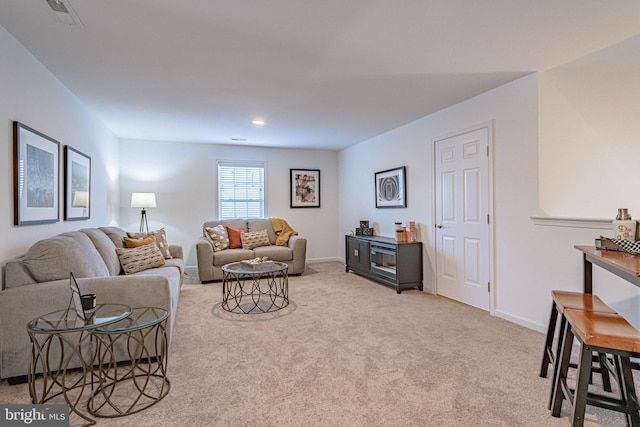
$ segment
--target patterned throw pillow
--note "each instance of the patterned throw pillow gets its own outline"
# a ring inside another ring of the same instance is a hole
[[[116,252],[117,254],[125,274],[131,274],[152,268],[164,266],[165,260],[160,250],[155,243],[150,243],[150,244],[134,248],[116,248]]]
[[[147,237],[139,239],[127,237],[127,236],[123,237],[123,241],[126,248],[133,248],[150,244],[155,244],[156,241],[155,236],[151,235],[147,236]]]
[[[156,244],[160,250],[165,259],[171,259],[172,257],[169,250],[169,247],[166,236],[166,232],[164,228],[147,233],[143,233],[137,232],[138,233],[131,232],[127,232],[127,236],[130,238],[139,239],[144,238],[150,235],[154,235]]]
[[[241,235],[244,231],[244,229],[235,229],[230,227],[226,227],[229,239],[229,248],[232,249],[238,248],[242,248],[242,244]]]
[[[206,235],[208,239],[212,245],[215,252],[223,250],[229,248],[229,237],[225,225],[219,225],[213,228],[209,227],[205,227]]]
[[[242,244],[243,249],[252,249],[257,247],[266,246],[270,246],[268,235],[266,230],[261,230],[256,232],[246,232],[241,234]]]

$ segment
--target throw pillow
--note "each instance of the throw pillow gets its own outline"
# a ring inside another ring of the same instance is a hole
[[[266,230],[261,230],[256,232],[247,232],[241,234],[242,245],[243,249],[251,250],[257,247],[266,246],[270,246],[268,235]]]
[[[133,248],[142,246],[150,244],[155,244],[156,240],[154,235],[150,235],[144,238],[138,239],[127,237],[128,236],[123,237],[124,244],[126,248]]]
[[[225,226],[219,225],[213,228],[209,227],[205,227],[206,235],[208,239],[212,245],[215,252],[223,250],[229,248],[229,238],[228,233]]]
[[[242,244],[241,235],[244,231],[244,229],[235,229],[230,227],[226,227],[229,239],[229,248],[231,249],[238,248],[242,248]]]
[[[134,248],[116,248],[116,252],[117,254],[125,274],[131,274],[152,268],[164,266],[165,260],[160,250],[155,243],[150,243],[150,244]]]
[[[131,238],[137,239],[144,238],[152,234],[155,238],[156,244],[160,250],[165,259],[171,259],[172,257],[169,250],[169,247],[166,236],[166,232],[164,228],[147,233],[133,232],[127,232],[127,236]]]

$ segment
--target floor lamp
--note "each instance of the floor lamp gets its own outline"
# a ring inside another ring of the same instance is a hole
[[[148,226],[146,212],[146,208],[156,208],[156,202],[155,193],[132,193],[131,200],[131,208],[142,208],[141,215],[140,228],[140,232],[145,232],[145,227],[148,234]]]

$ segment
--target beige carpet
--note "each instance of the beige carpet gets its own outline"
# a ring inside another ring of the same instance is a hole
[[[276,314],[256,315],[229,315],[220,311],[221,284],[185,284],[182,290],[169,360],[170,393],[160,403],[141,413],[122,418],[98,420],[98,425],[109,426],[535,426],[568,426],[566,409],[560,419],[551,417],[547,408],[550,379],[538,378],[538,372],[543,342],[543,335],[470,307],[416,290],[408,290],[399,295],[392,289],[344,271],[341,263],[310,264],[304,276],[289,278],[290,307]],[[624,418],[616,413],[587,407],[587,426],[623,426]],[[4,380],[0,384],[0,403],[28,403],[27,386],[10,386]],[[187,275],[186,283],[198,282],[192,275]]]

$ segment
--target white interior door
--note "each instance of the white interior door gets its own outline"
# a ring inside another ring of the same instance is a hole
[[[435,215],[436,285],[437,293],[461,302],[486,310],[490,310],[490,287],[489,194],[489,160],[488,156],[489,136],[488,126],[435,141],[435,184],[436,210]]]

